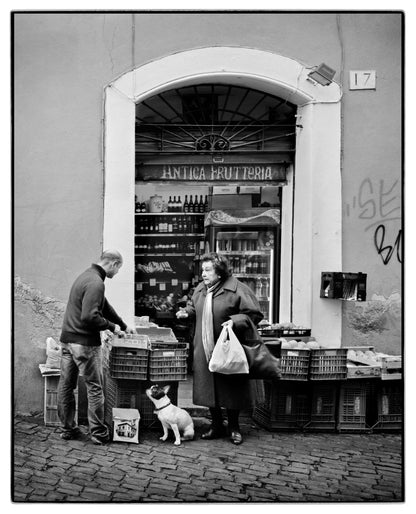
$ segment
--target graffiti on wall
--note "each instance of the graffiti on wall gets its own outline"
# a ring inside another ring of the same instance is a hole
[[[384,180],[379,180],[378,183],[374,182],[369,178],[365,178],[360,184],[357,195],[353,195],[352,204],[346,203],[346,216],[349,217],[352,212],[358,212],[358,218],[365,221],[364,231],[372,234],[373,242],[376,250],[385,265],[389,264],[392,258],[396,258],[398,262],[402,263],[402,229],[397,230],[397,222],[401,222],[400,181],[396,180],[391,184],[387,185]]]

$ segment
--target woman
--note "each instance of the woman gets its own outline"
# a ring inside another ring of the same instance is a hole
[[[201,259],[202,271],[202,281],[195,289],[192,299],[191,305],[180,309],[176,314],[178,318],[196,317],[196,323],[194,341],[194,366],[193,399],[194,404],[208,406],[211,413],[212,423],[210,429],[202,435],[202,439],[214,439],[227,435],[223,421],[221,407],[226,408],[231,442],[236,445],[241,444],[243,440],[239,425],[239,411],[252,406],[254,398],[254,388],[246,376],[242,375],[227,375],[209,372],[208,365],[212,351],[224,325],[232,327],[240,341],[248,327],[250,317],[255,325],[263,318],[258,301],[250,288],[229,274],[227,260],[215,253],[205,254]]]

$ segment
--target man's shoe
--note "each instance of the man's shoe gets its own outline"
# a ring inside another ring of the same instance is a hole
[[[101,445],[105,444],[109,442],[109,436],[102,437],[91,435],[91,441],[96,445]]]
[[[80,439],[83,435],[83,433],[79,427],[76,427],[70,431],[66,431],[61,433],[60,435],[61,439],[65,440],[69,440]]]
[[[212,426],[209,430],[201,435],[201,438],[207,440],[216,439],[224,437],[226,435],[226,431],[225,427],[217,428],[213,428]]]
[[[238,445],[242,444],[243,440],[241,433],[237,431],[232,431],[230,436],[230,440],[233,444]]]

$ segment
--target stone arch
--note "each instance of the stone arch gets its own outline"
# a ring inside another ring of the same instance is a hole
[[[149,62],[118,77],[105,88],[104,153],[105,184],[103,246],[119,248],[124,257],[124,265],[117,279],[107,286],[110,296],[128,322],[132,324],[134,317],[134,219],[133,215],[135,150],[134,146],[135,104],[165,90],[205,82],[212,82],[242,85],[267,92],[285,99],[298,106],[298,130],[295,165],[283,194],[281,293],[281,321],[289,320],[312,328],[314,334],[321,343],[333,346],[341,344],[341,302],[330,301],[319,298],[321,271],[342,271],[342,217],[340,158],[341,142],[340,87],[334,82],[324,87],[307,79],[310,68],[290,58],[257,49],[238,47],[207,47],[180,52]]]

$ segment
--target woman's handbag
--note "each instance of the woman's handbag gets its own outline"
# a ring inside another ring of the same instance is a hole
[[[260,337],[257,339],[246,339],[241,343],[247,359],[249,367],[249,378],[269,380],[276,380],[281,379],[282,374],[281,363],[280,359],[272,355],[270,351]]]
[[[230,375],[231,374],[249,374],[249,368],[246,354],[242,346],[233,331],[232,328],[225,326],[222,331],[216,343],[208,366],[210,371],[213,372]]]

